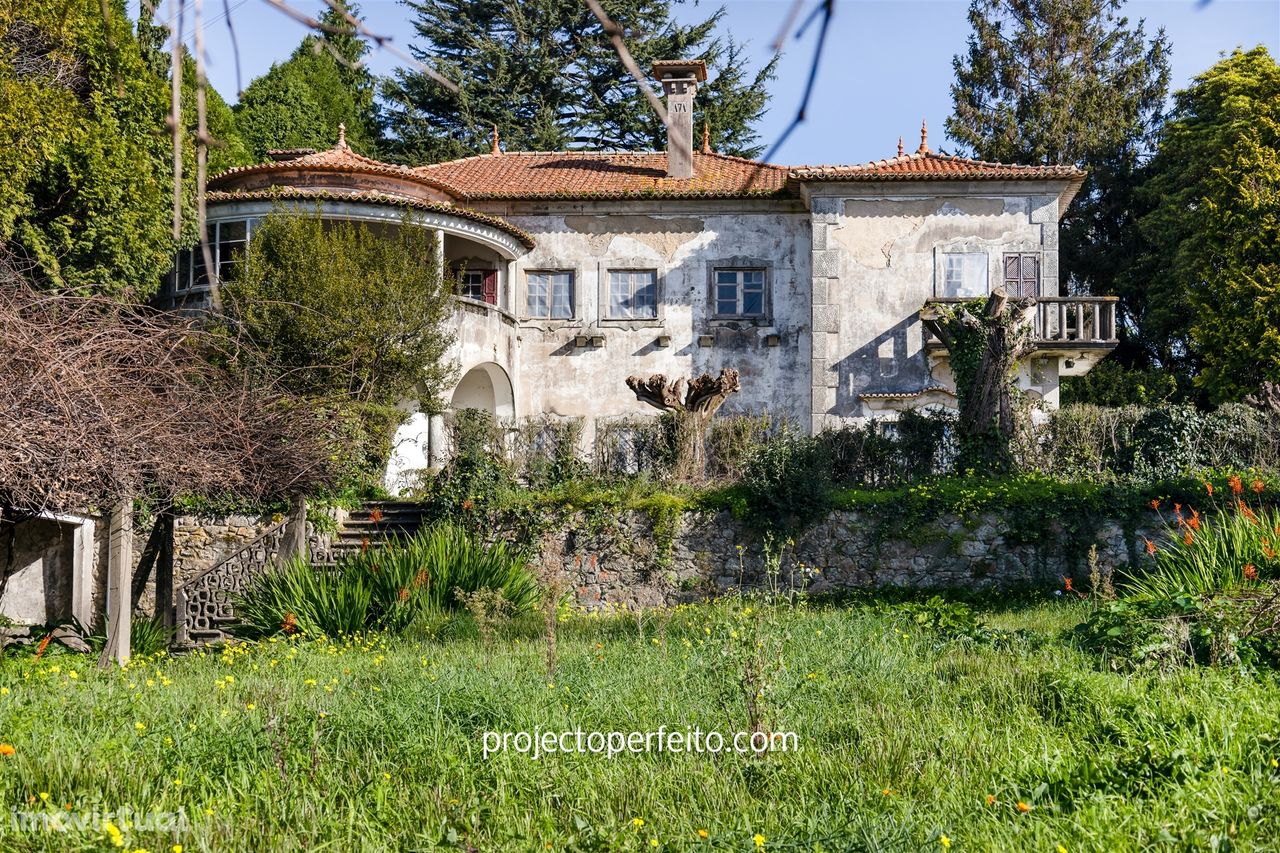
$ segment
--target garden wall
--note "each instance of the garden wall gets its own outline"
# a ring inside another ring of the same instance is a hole
[[[882,520],[854,511],[835,511],[782,547],[776,570],[770,571],[764,540],[757,529],[728,512],[689,512],[657,525],[647,512],[627,512],[604,523],[581,512],[571,515],[543,534],[540,545],[544,562],[560,561],[572,583],[579,603],[591,607],[605,604],[650,606],[698,599],[734,588],[764,588],[775,573],[778,586],[802,589],[814,594],[887,586],[909,588],[986,588],[1040,585],[1062,589],[1064,577],[1072,577],[1077,588],[1087,588],[1089,547],[1096,544],[1098,568],[1104,573],[1138,563],[1145,555],[1143,540],[1159,528],[1154,514],[1135,529],[1108,520],[1086,525],[1087,532],[1065,529],[1062,524],[1048,520],[1036,531],[1014,530],[996,513],[964,519],[947,514],[904,535],[890,532]]]

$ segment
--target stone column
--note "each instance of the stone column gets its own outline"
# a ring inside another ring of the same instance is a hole
[[[428,444],[427,453],[428,465],[433,468],[441,467],[447,462],[448,451],[446,444],[446,429],[443,415],[438,413],[429,414],[428,429]]]
[[[107,591],[106,601],[107,635],[99,665],[105,667],[113,661],[122,664],[127,663],[130,658],[131,576],[133,558],[132,537],[133,515],[132,498],[122,498],[110,510]]]

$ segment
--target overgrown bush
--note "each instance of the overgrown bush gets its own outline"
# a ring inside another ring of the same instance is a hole
[[[456,590],[470,593],[483,589],[499,591],[518,613],[536,608],[539,590],[524,554],[503,543],[488,545],[456,523],[439,523],[404,541],[395,541],[383,548],[363,552],[341,560],[335,568],[313,567],[302,560],[289,560],[259,579],[237,600],[236,609],[247,633],[254,635],[297,632],[335,636],[367,630],[402,631],[416,621],[461,608]]]
[[[588,472],[588,466],[580,459],[579,444],[583,430],[583,420],[579,418],[556,418],[545,415],[541,417],[526,419],[515,432],[514,465],[517,476],[531,488],[542,489],[555,486],[583,476]]]
[[[785,426],[775,434],[755,447],[747,457],[743,472],[741,486],[750,510],[767,527],[777,528],[799,526],[817,518],[829,508],[828,497],[832,487],[830,463],[822,445],[817,439],[801,434],[789,426]]]
[[[479,518],[498,503],[503,495],[515,486],[515,478],[506,458],[503,431],[490,412],[477,409],[462,409],[455,412],[450,422],[453,455],[439,475],[426,483],[421,497],[436,518]]]

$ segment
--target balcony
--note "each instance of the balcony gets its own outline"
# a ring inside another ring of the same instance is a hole
[[[1118,344],[1116,317],[1117,297],[1042,297],[1035,300],[1033,324],[1033,342],[1038,355],[1067,355],[1092,350],[1101,356]],[[944,345],[925,327],[923,333],[925,349],[931,352],[945,351]],[[928,300],[930,304],[956,304],[975,301],[971,298],[937,298]]]

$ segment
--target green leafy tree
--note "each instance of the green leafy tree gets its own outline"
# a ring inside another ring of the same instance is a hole
[[[141,299],[152,293],[171,261],[171,169],[163,123],[168,107],[167,83],[146,62],[121,1],[74,0],[66,3],[0,4],[0,242],[6,251],[31,266],[31,277],[46,286]]]
[[[1120,287],[1115,272],[1133,251],[1136,188],[1144,158],[1150,154],[1162,122],[1169,77],[1169,43],[1162,30],[1148,39],[1141,20],[1134,26],[1121,14],[1122,0],[972,0],[968,16],[972,29],[966,55],[954,58],[953,113],[946,122],[947,133],[960,144],[962,151],[982,159],[1029,164],[1074,164],[1088,169],[1088,177],[1061,222],[1060,267],[1063,284],[1073,291],[1120,296],[1123,314],[1127,319],[1124,361],[1145,361],[1150,343],[1142,327],[1146,306],[1145,293]]]
[[[377,155],[380,141],[374,79],[362,63],[369,47],[352,32],[350,23],[334,9],[329,9],[319,18],[323,26],[341,31],[306,36],[287,61],[277,64],[246,87],[236,108],[237,125],[254,159],[263,160],[268,150],[286,148],[330,148],[336,140],[338,124],[345,124],[348,144],[358,152],[371,156]],[[353,4],[347,8],[354,14],[358,11]]]
[[[1196,78],[1190,87],[1179,93],[1142,193],[1152,208],[1138,223],[1145,245],[1130,274],[1148,291],[1152,332],[1165,336],[1174,355],[1196,372],[1195,383],[1213,403],[1234,401],[1257,389],[1263,381],[1280,381],[1280,67],[1263,46],[1246,52],[1236,52]]]
[[[412,162],[432,162],[489,151],[492,125],[496,125],[509,150],[662,150],[667,136],[636,82],[622,64],[597,19],[580,0],[528,0],[519,4],[502,0],[411,0],[419,42],[412,48],[415,56],[460,86],[455,94],[417,70],[401,70],[384,87],[388,123],[397,156]],[[713,35],[723,9],[696,25],[682,26],[671,17],[669,0],[614,0],[603,4],[608,15],[625,30],[629,50],[642,69],[659,59],[700,58],[708,63],[709,78],[695,104],[695,127],[707,124],[715,151],[755,157],[762,151],[755,127],[767,107],[766,83],[773,77],[773,62],[753,75],[746,73],[739,44]]]
[[[343,466],[367,476],[376,476],[388,458],[392,433],[405,414],[395,405],[408,397],[431,402],[453,373],[446,355],[453,338],[446,325],[452,313],[451,286],[425,258],[433,257],[435,236],[406,217],[398,227],[322,220],[319,213],[297,214],[278,209],[256,229],[244,262],[222,289],[225,333],[252,342],[252,351],[263,353],[261,363],[240,365],[247,375],[277,375],[288,389],[331,408],[335,428],[346,437]]]

